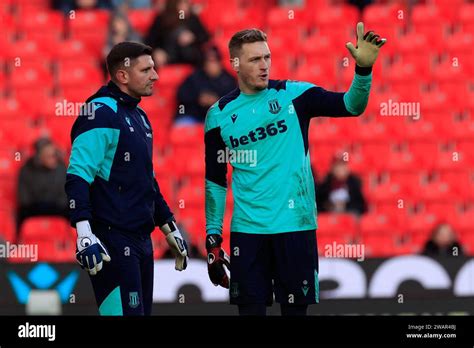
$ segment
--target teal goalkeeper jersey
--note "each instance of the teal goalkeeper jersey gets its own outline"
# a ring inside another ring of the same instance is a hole
[[[330,92],[310,83],[287,80],[270,80],[267,88],[255,94],[246,94],[237,89],[222,98],[208,110],[205,125],[206,169],[206,233],[221,233],[224,213],[227,188],[226,176],[228,163],[233,166],[232,187],[234,203],[231,226],[231,232],[267,234],[309,230],[317,228],[314,180],[311,169],[308,142],[308,130],[311,116],[355,116],[361,114],[367,104],[371,81],[371,70],[359,68],[350,89],[347,93]]]

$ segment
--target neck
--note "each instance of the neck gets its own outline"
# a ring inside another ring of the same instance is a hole
[[[245,94],[256,94],[262,91],[263,90],[257,90],[253,88],[252,88],[243,82],[244,81],[239,80],[238,83],[240,91],[244,93]]]
[[[124,93],[134,98],[139,99],[140,99],[140,96],[137,95],[131,91],[130,91],[126,85],[120,84],[114,81],[113,81],[116,86]]]

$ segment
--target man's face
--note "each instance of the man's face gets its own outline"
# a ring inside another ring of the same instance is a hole
[[[51,144],[48,144],[43,147],[40,151],[39,156],[40,164],[49,169],[53,169],[57,167],[58,163],[58,160],[55,147]]]
[[[126,68],[126,82],[125,84],[128,90],[128,94],[134,97],[139,98],[143,96],[148,96],[152,95],[153,91],[153,87],[154,83],[158,80],[158,76],[154,68],[154,63],[150,55],[143,55],[133,60],[130,67]]]
[[[243,91],[249,93],[260,91],[268,87],[269,75],[271,64],[271,57],[269,48],[266,41],[258,41],[260,42],[248,43],[243,44],[239,52],[239,56],[235,58],[233,62],[234,68],[238,73],[239,83],[240,86]]]

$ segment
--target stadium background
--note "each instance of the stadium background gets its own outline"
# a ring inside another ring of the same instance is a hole
[[[243,28],[258,27],[268,33],[272,59],[271,78],[306,80],[332,90],[343,91],[349,87],[354,73],[354,64],[345,47],[347,41],[355,41],[355,24],[360,20],[388,39],[374,68],[374,80],[368,108],[362,117],[351,119],[313,119],[310,132],[310,149],[313,165],[319,175],[326,174],[335,151],[347,151],[350,168],[361,176],[370,211],[358,218],[350,214],[319,214],[318,242],[322,256],[325,244],[364,244],[366,261],[359,263],[369,278],[377,264],[419,254],[435,223],[444,219],[453,226],[466,253],[474,255],[474,83],[474,3],[462,0],[411,1],[375,1],[361,12],[357,8],[342,1],[306,0],[303,6],[279,6],[272,0],[201,0],[191,2],[223,55],[223,63],[231,72],[226,44],[233,33]],[[48,0],[0,0],[0,77],[0,236],[5,242],[38,245],[39,255],[38,264],[20,258],[1,259],[0,276],[4,295],[0,303],[0,314],[22,314],[25,308],[12,281],[12,272],[22,277],[31,289],[48,289],[58,284],[60,277],[75,274],[75,232],[60,218],[31,218],[23,224],[20,241],[15,239],[15,191],[18,169],[31,153],[33,141],[48,134],[62,150],[67,161],[70,149],[69,132],[75,117],[57,115],[56,103],[82,102],[104,82],[101,66],[110,12],[106,10],[76,11],[74,19],[52,9]],[[173,126],[177,106],[175,99],[176,88],[194,68],[187,65],[167,65],[160,69],[155,95],[143,99],[142,104],[154,127],[154,167],[161,189],[191,243],[204,255],[204,150],[202,126]],[[391,307],[397,298],[388,298],[383,303],[364,295],[357,300],[329,300],[314,309],[314,313],[363,313],[367,311],[410,312],[437,311],[474,313],[469,304],[474,296],[474,267],[469,256],[453,261],[443,259],[436,261],[449,275],[451,282],[434,295],[410,283],[404,293],[414,294],[417,301],[412,307]],[[178,298],[159,299],[155,313],[206,314],[235,312],[223,305],[223,292],[209,298],[214,307],[203,305],[206,300],[191,286],[186,292],[189,306],[176,307]],[[71,292],[79,291],[83,299],[74,304],[64,302],[65,313],[95,314],[92,293],[85,274],[78,272]],[[419,119],[406,116],[381,116],[381,104],[391,102],[416,102],[422,107]],[[138,33],[144,34],[164,2],[159,0],[153,9],[128,10],[127,16]],[[157,264],[172,266],[165,261],[166,245],[159,230],[153,234]],[[456,277],[463,264],[471,282],[464,294],[455,291]],[[228,199],[224,231],[225,247],[228,251],[231,203]],[[207,282],[203,260],[194,260],[197,276]],[[190,270],[168,276],[196,282]],[[50,281],[34,282],[38,265],[41,279],[52,274]],[[156,279],[160,285],[168,281],[165,277]]]

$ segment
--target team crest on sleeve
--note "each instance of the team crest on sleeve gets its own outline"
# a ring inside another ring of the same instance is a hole
[[[280,112],[281,108],[277,99],[273,99],[268,101],[269,107],[269,111],[273,114],[278,114]]]

